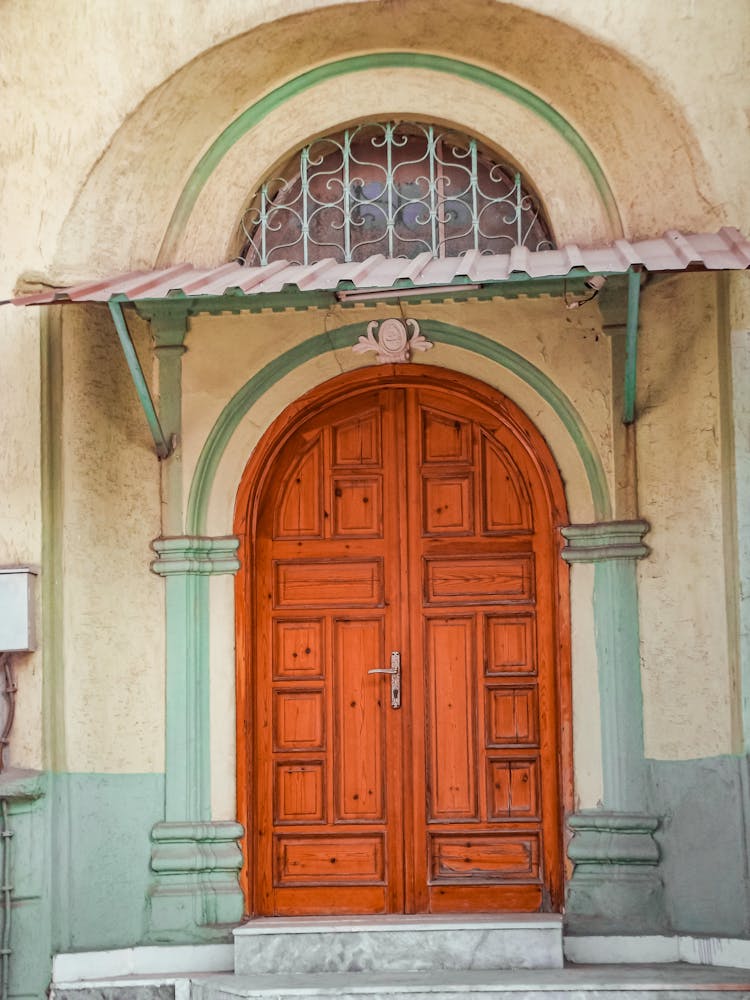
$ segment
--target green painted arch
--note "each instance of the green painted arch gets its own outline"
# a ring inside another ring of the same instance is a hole
[[[621,233],[622,226],[614,195],[602,168],[591,149],[581,135],[554,107],[525,87],[486,68],[467,62],[435,54],[414,52],[380,52],[340,59],[311,69],[277,87],[248,108],[226,127],[198,161],[181,193],[170,220],[159,255],[160,260],[171,260],[200,192],[223,157],[239,139],[271,113],[297,94],[332,78],[374,69],[411,68],[426,69],[459,77],[486,87],[515,101],[535,114],[557,131],[579,157],[591,176],[613,229]]]
[[[248,410],[282,378],[301,365],[324,353],[349,347],[361,330],[361,322],[314,336],[273,359],[246,382],[226,405],[210,432],[199,457],[191,484],[187,505],[186,534],[199,536],[206,534],[208,507],[217,469],[230,439]],[[536,391],[550,406],[566,428],[582,460],[590,489],[595,520],[611,520],[611,504],[605,473],[591,435],[572,403],[550,378],[518,353],[480,334],[441,321],[427,320],[421,323],[421,328],[433,341],[458,347],[485,357],[510,371]]]

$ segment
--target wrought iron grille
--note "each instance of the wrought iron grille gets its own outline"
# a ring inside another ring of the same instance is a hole
[[[374,254],[411,258],[428,251],[433,257],[456,257],[472,249],[488,254],[506,252],[514,245],[546,250],[554,244],[537,200],[524,188],[519,173],[493,161],[474,138],[455,131],[415,122],[359,124],[336,136],[318,139],[303,148],[283,176],[266,181],[243,216],[241,260],[252,266],[279,260],[308,264],[329,257],[341,261],[361,261]]]

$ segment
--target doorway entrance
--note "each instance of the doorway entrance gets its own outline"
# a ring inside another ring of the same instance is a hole
[[[558,910],[562,896],[562,725],[567,729],[564,658],[565,636],[557,526],[566,522],[561,480],[544,440],[512,402],[478,382],[437,368],[407,365],[357,371],[325,385],[291,408],[268,432],[247,468],[237,503],[244,567],[238,578],[238,774],[250,912],[267,915],[525,911]]]

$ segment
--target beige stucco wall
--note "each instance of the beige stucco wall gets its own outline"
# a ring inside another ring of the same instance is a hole
[[[164,764],[164,599],[162,581],[149,571],[151,540],[160,534],[159,470],[150,436],[106,307],[90,308],[71,307],[66,311],[62,330],[64,386],[59,428],[61,479],[57,486],[62,517],[62,585],[60,602],[49,611],[60,619],[62,635],[61,662],[49,662],[49,684],[54,684],[58,713],[62,708],[64,738],[55,767],[62,770],[109,772],[160,772]],[[137,347],[146,356],[145,324],[133,324]]]
[[[649,756],[672,759],[725,753],[733,751],[732,701],[735,690],[727,627],[726,576],[735,566],[725,567],[723,545],[725,525],[722,503],[720,390],[715,275],[691,275],[656,283],[644,292],[640,346],[637,438],[640,512],[652,525],[647,541],[653,547],[650,557],[639,564],[640,604],[646,750]]]
[[[108,0],[61,0],[53,17],[43,0],[13,0],[4,5],[0,60],[6,68],[0,118],[3,159],[0,294],[6,297],[23,271],[70,280],[150,264],[172,252],[218,261],[233,238],[227,228],[266,162],[335,119],[337,101],[358,114],[387,112],[387,95],[377,74],[298,98],[283,129],[279,118],[242,179],[238,160],[226,159],[182,230],[168,230],[176,200],[204,151],[239,113],[282,82],[325,61],[363,52],[416,48],[483,65],[529,88],[560,111],[589,143],[615,193],[622,232],[631,237],[653,235],[670,226],[711,230],[724,223],[750,228],[747,43],[750,10],[744,0],[689,0],[580,3],[576,0],[418,0],[391,4],[362,0],[343,5],[325,0],[220,0],[199,6],[187,0],[112,5]],[[104,335],[104,321],[65,319],[63,475],[65,601],[64,676],[64,766],[87,770],[159,770],[163,753],[163,642],[160,582],[147,573],[148,543],[158,532],[158,473],[143,422],[114,343]],[[733,682],[722,559],[722,511],[715,329],[706,285],[692,275],[679,284],[680,296],[648,290],[645,296],[639,430],[641,512],[652,521],[654,555],[641,565],[643,658],[647,750],[656,756],[683,757],[728,750]],[[0,308],[0,348],[5,374],[0,417],[0,564],[42,561],[39,313]],[[555,226],[581,240],[578,224],[599,240],[618,234],[596,201],[580,202],[588,183],[544,123],[456,81],[441,87],[403,71],[393,92],[401,113],[412,85],[436,116],[467,124],[518,159],[536,183],[544,179]],[[473,307],[471,327],[517,348],[561,383],[594,436],[611,479],[608,398],[596,386],[606,355],[583,311],[568,325],[546,313],[541,335],[531,315],[538,304],[514,304],[512,324],[502,322],[509,303]],[[243,372],[226,362],[237,351],[249,371],[268,349],[244,336],[242,319],[226,319],[199,364],[201,319],[194,324],[186,366],[186,475],[204,437]],[[212,525],[225,524],[233,483],[254,439],[293,394],[358,361],[343,356],[313,364],[271,399],[260,402],[236,438],[211,511]],[[20,691],[12,761],[32,768],[44,764],[42,657],[19,659]],[[549,411],[508,375],[489,375],[477,372],[518,399],[545,432],[568,479],[571,512],[577,520],[589,517],[577,459]],[[577,712],[595,704],[586,572],[575,570]],[[318,331],[320,315],[274,318],[274,351]],[[587,804],[594,804],[598,785],[596,760],[578,742],[577,771]],[[440,347],[429,360],[473,371],[477,361]],[[232,651],[212,636],[212,664],[226,676]],[[226,614],[228,585],[214,581],[215,604]],[[462,324],[461,306],[439,316]],[[683,626],[686,609],[695,609],[699,624]],[[214,706],[228,705],[226,683]],[[580,725],[596,744],[595,725]]]

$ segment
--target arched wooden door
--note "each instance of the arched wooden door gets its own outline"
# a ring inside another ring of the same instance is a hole
[[[313,394],[274,426],[246,472],[238,506],[238,528],[243,535],[244,568],[238,583],[239,786],[251,913],[288,914],[546,910],[560,908],[562,893],[562,745],[561,642],[559,551],[555,526],[565,520],[560,477],[540,436],[510,401],[468,379],[419,365],[356,372]]]

